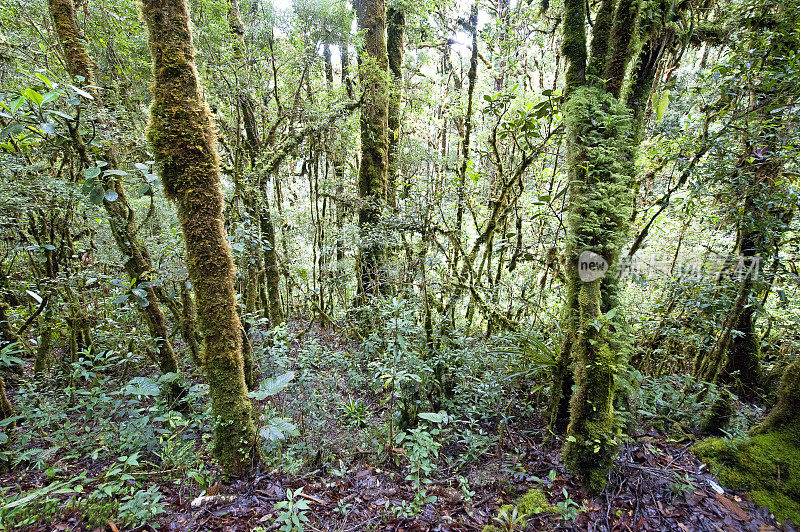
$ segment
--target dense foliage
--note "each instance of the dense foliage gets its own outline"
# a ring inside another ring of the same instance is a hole
[[[262,507],[261,520],[242,517],[238,529],[381,529],[397,522],[507,530],[584,526],[596,510],[608,527],[635,526],[640,502],[618,502],[628,473],[669,455],[653,486],[671,503],[692,505],[696,489],[718,486],[741,491],[782,521],[800,522],[800,319],[797,227],[800,71],[800,3],[753,0],[601,0],[517,1],[297,0],[286,4],[255,0],[8,0],[0,4],[0,429],[0,530],[161,527],[204,529],[195,508],[227,503]],[[693,452],[712,466],[714,479],[669,469],[691,456],[688,445],[701,440]],[[355,494],[379,489],[371,505]]]

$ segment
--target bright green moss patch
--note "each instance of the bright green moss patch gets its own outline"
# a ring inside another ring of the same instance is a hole
[[[545,494],[541,488],[535,488],[530,490],[515,501],[515,504],[510,504],[502,505],[498,511],[498,516],[512,516],[516,507],[517,516],[526,524],[528,520],[536,515],[546,513],[558,513],[559,509],[549,503]],[[501,529],[493,525],[486,525],[481,532],[495,532]]]
[[[518,514],[523,515],[530,516],[542,513],[554,513],[559,511],[555,506],[550,505],[543,491],[539,488],[535,488],[530,490],[524,495],[517,500]]]
[[[767,506],[779,520],[791,519],[795,524],[800,523],[800,449],[797,444],[797,427],[790,426],[780,430],[757,435],[747,440],[727,440],[712,438],[697,443],[694,447],[695,454],[710,465],[712,472],[719,470],[719,479],[726,487],[748,492],[756,504]]]

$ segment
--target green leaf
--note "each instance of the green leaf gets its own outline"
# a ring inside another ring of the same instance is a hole
[[[60,97],[61,93],[54,91],[44,94],[43,97],[42,104],[47,104],[52,102],[56,100]]]
[[[51,80],[42,74],[36,71],[35,76],[43,82],[49,89],[53,89],[53,84]]]
[[[420,418],[429,421],[436,423],[440,423],[444,421],[445,417],[443,414],[439,413],[428,412],[426,413],[420,413],[418,414]]]
[[[93,168],[87,168],[84,172],[84,177],[88,179],[92,179],[99,176],[101,172],[100,168],[96,167],[91,167]]]
[[[9,510],[28,503],[42,496],[69,485],[74,479],[67,481],[53,483],[46,487],[35,490],[23,497],[5,505],[0,509],[5,510]]]
[[[66,113],[56,110],[48,110],[49,113],[63,118],[67,120],[74,120],[74,117]]]
[[[98,185],[93,187],[89,194],[89,199],[91,203],[98,206],[102,204],[104,198],[105,192],[102,186]]]
[[[670,89],[666,89],[662,94],[656,105],[656,115],[657,121],[661,121],[668,108],[669,102]]]
[[[90,100],[94,100],[94,97],[89,93],[73,85],[68,86],[78,94],[83,97]]]
[[[12,101],[9,107],[10,111],[15,112],[25,103],[26,99],[24,96],[19,96],[16,100]]]
[[[568,436],[564,439],[568,442],[573,442],[573,443],[577,441],[575,437],[571,435],[569,436]]]
[[[291,418],[273,417],[266,426],[262,427],[259,432],[262,437],[269,441],[282,440],[286,438],[286,435],[295,436],[300,433],[292,422]]]
[[[44,97],[36,91],[30,88],[26,88],[20,93],[29,100],[33,102],[38,106],[39,106],[43,103]]]
[[[153,380],[147,377],[135,377],[127,384],[124,390],[125,395],[148,396],[157,396],[160,392],[157,383]]]
[[[117,200],[119,196],[117,192],[109,189],[110,190],[106,190],[104,196],[105,200],[109,202],[113,202]]]
[[[132,291],[137,297],[142,298],[147,298],[147,291],[139,288],[134,288]]]
[[[41,296],[40,296],[36,293],[30,290],[26,290],[26,293],[39,304],[41,304],[43,300]]]
[[[270,379],[266,379],[262,381],[258,389],[249,393],[249,397],[258,400],[263,400],[278,393],[287,387],[289,383],[295,376],[294,372],[287,372],[287,373]]]
[[[105,170],[105,174],[108,175],[121,176],[125,176],[129,174],[125,171],[123,170],[113,169],[108,169],[110,170]]]
[[[24,127],[22,123],[15,122],[4,128],[0,133],[0,138],[5,138],[8,134],[16,135],[23,131]]]

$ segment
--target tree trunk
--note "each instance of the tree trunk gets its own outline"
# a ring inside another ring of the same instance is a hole
[[[360,128],[361,132],[361,162],[359,170],[359,195],[360,199],[359,226],[361,234],[361,251],[359,259],[359,299],[361,304],[365,304],[367,295],[377,295],[383,293],[386,283],[386,273],[384,269],[384,241],[378,233],[382,209],[386,206],[388,158],[388,64],[386,36],[385,0],[361,0],[357,8],[359,29],[364,32],[364,49],[359,55],[361,81],[364,85],[365,97],[361,110]]]
[[[169,337],[164,315],[160,307],[158,293],[162,289],[146,285],[155,271],[148,251],[138,238],[135,216],[128,200],[126,192],[120,180],[106,174],[103,184],[105,189],[113,191],[118,197],[112,201],[104,198],[103,205],[109,217],[112,234],[122,255],[127,258],[124,265],[127,274],[136,284],[145,283],[141,288],[146,290],[148,305],[140,308],[149,330],[157,345],[159,368],[163,374],[178,372],[177,361]],[[49,0],[50,10],[58,36],[63,48],[70,76],[83,76],[87,85],[93,85],[93,65],[82,42],[77,36],[79,32],[75,20],[72,0]],[[94,165],[79,133],[75,128],[70,128],[73,144],[84,166],[89,167]],[[181,386],[173,380],[169,390],[169,397],[175,401],[181,394]],[[119,166],[113,151],[109,149],[108,158],[113,170]],[[98,107],[103,105],[95,91]]]
[[[73,0],[48,0],[49,9],[59,41],[64,53],[68,73],[73,77],[79,76],[83,78],[82,85],[93,85],[95,64],[88,56],[83,42],[84,38],[78,27]],[[90,88],[90,92],[97,98],[96,89]]]
[[[389,207],[397,209],[397,182],[400,174],[399,165],[399,158],[401,123],[401,107],[403,95],[402,90],[403,79],[402,68],[404,53],[405,14],[401,8],[391,7],[387,11],[387,46],[389,71],[391,76],[388,109],[388,125],[389,131],[387,200]]]
[[[616,307],[616,286],[614,272],[619,254],[627,233],[633,198],[635,146],[631,112],[619,101],[615,90],[609,90],[594,76],[586,78],[587,62],[593,70],[603,66],[613,71],[613,65],[626,64],[632,53],[630,45],[636,23],[614,24],[610,36],[600,26],[595,37],[609,42],[592,43],[592,58],[586,53],[585,2],[578,0],[566,0],[563,45],[563,52],[568,61],[565,113],[569,178],[570,182],[566,256],[567,296],[564,311],[564,338],[555,371],[550,406],[551,427],[555,430],[566,430],[567,436],[564,451],[565,462],[590,490],[597,491],[603,488],[616,451],[618,427],[614,417],[615,375],[621,365],[627,364],[626,349],[629,339],[622,325],[607,313]],[[579,261],[593,260],[588,251],[609,267],[604,277],[590,277],[580,270]],[[616,15],[630,7],[622,0]],[[600,14],[611,7],[604,3]],[[565,419],[569,403],[569,422]],[[618,58],[616,64],[606,58]]]
[[[254,468],[257,457],[255,432],[252,419],[253,408],[247,396],[242,349],[241,326],[237,312],[232,253],[226,234],[223,217],[224,198],[222,193],[213,122],[201,88],[195,65],[195,50],[192,40],[190,16],[186,0],[142,0],[141,9],[147,26],[155,80],[148,137],[153,146],[166,195],[176,202],[186,244],[189,275],[195,291],[198,315],[205,345],[205,366],[213,412],[215,417],[214,452],[226,474],[240,475]]]

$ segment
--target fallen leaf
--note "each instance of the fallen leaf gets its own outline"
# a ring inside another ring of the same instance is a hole
[[[715,493],[714,495],[716,500],[722,504],[727,510],[733,514],[733,517],[741,521],[745,521],[749,520],[748,514],[735,502],[721,494]]]

